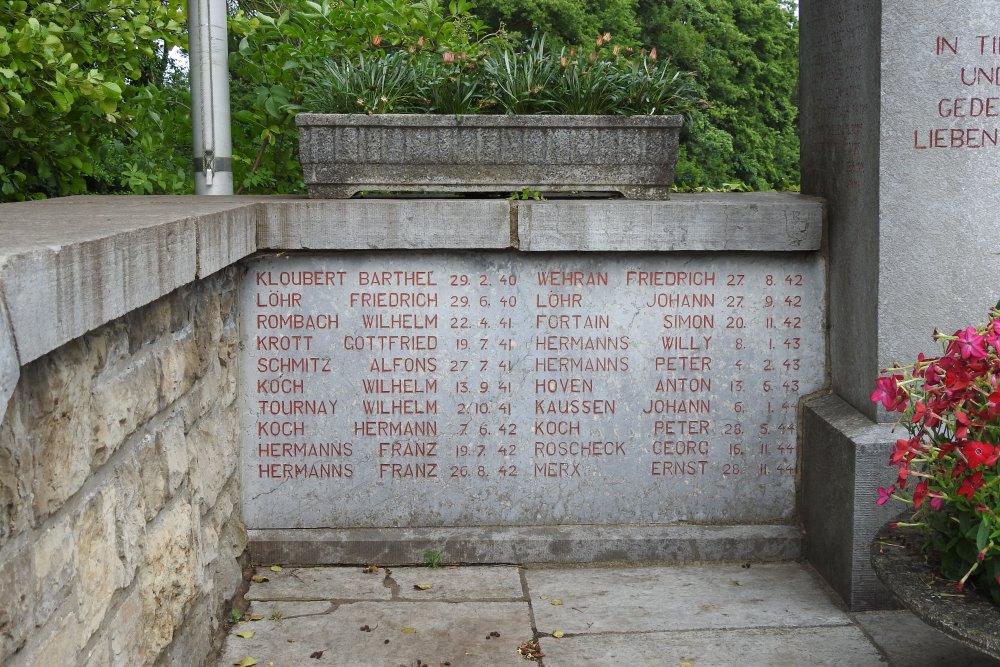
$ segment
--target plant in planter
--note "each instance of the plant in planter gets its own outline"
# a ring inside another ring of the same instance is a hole
[[[901,412],[900,422],[909,436],[897,440],[889,462],[899,468],[897,481],[888,488],[879,488],[879,505],[892,498],[909,504],[913,510],[913,522],[899,525],[921,526],[926,548],[945,577],[957,581],[959,590],[971,581],[1000,605],[1000,478],[997,463],[1000,458],[1000,311],[993,311],[989,322],[979,327],[971,326],[952,335],[934,334],[944,347],[941,356],[929,358],[919,355],[916,363],[886,370],[871,398],[890,411]]]
[[[311,112],[297,116],[304,174],[312,196],[345,197],[361,190],[518,192],[526,188],[543,191],[616,191],[639,198],[665,198],[672,182],[681,115],[695,106],[691,74],[678,71],[655,54],[608,47],[611,35],[602,35],[593,51],[549,50],[542,35],[515,49],[498,38],[465,53],[394,52],[368,59],[329,61],[310,77],[301,109]]]

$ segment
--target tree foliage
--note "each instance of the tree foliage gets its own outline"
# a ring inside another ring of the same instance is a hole
[[[701,96],[710,103],[705,109],[691,113],[683,131],[676,181],[687,186],[719,188],[736,181],[756,189],[789,187],[798,183],[797,91],[798,28],[793,3],[785,0],[479,0],[476,11],[494,30],[502,26],[525,33],[545,29],[563,43],[591,44],[598,34],[607,31],[622,45],[656,47],[661,57],[669,55],[680,69],[697,72]]]
[[[500,28],[526,36],[538,32],[543,32],[556,42],[568,45],[593,45],[598,35],[610,32],[617,43],[624,45],[634,45],[638,43],[641,31],[636,10],[635,0],[478,0],[473,11],[495,30]]]
[[[677,174],[677,182],[717,187],[735,179],[758,189],[790,187],[798,184],[798,144],[796,95],[798,80],[798,27],[792,4],[773,0],[638,0],[638,14],[643,27],[642,40],[670,52],[680,68],[697,71],[709,108],[693,116],[682,136],[683,148]]]
[[[155,110],[144,107],[144,102],[164,85],[165,51],[184,37],[185,24],[181,0],[77,0],[68,4],[60,0],[27,3],[23,0],[0,0],[0,199],[17,199],[80,193],[102,189],[101,150],[109,144],[130,145],[156,124]],[[152,152],[163,150],[155,135],[143,137]]]

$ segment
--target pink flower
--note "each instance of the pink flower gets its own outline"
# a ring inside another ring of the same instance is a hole
[[[878,487],[877,491],[879,496],[875,503],[881,506],[885,504],[889,500],[896,489],[895,485],[891,485],[887,490],[885,487]]]
[[[985,340],[983,336],[979,335],[975,326],[970,326],[963,331],[958,333],[957,340],[962,358],[967,359],[971,357],[978,359],[982,359],[986,358],[987,354],[985,347]]]
[[[913,440],[898,439],[895,444],[894,451],[890,458],[890,464],[896,465],[906,460],[908,463],[914,456],[912,447],[915,444]]]
[[[936,496],[932,496],[929,502],[931,508],[935,511],[940,511],[943,504],[942,498]]]
[[[996,323],[1000,321],[1000,320],[994,320],[985,338],[987,344],[988,344],[995,350],[1000,350],[1000,331],[996,331]]]
[[[894,375],[881,377],[876,380],[876,388],[870,397],[872,402],[881,403],[888,411],[900,411],[905,407],[907,400],[906,395],[898,385],[899,380],[903,379],[903,375]]]

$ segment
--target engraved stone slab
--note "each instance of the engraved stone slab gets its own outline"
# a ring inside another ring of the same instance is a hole
[[[822,386],[824,373],[822,260],[810,255],[607,254],[600,257],[506,252],[436,252],[265,256],[251,263],[242,291],[245,434],[242,468],[248,528],[455,526],[787,521],[793,514],[797,400]]]
[[[996,257],[995,213],[1000,204],[1000,191],[996,186],[996,166],[1000,148],[1000,30],[1000,2],[923,2],[908,0],[884,5],[882,21],[882,71],[879,200],[879,285],[878,336],[862,336],[877,344],[879,368],[914,358],[919,351],[936,352],[939,347],[929,339],[936,326],[948,333],[983,320],[998,298],[995,286],[1000,279],[1000,265]],[[906,271],[928,260],[941,270]],[[869,386],[873,375],[860,375]]]

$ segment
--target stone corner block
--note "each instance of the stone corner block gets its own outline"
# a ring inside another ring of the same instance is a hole
[[[517,234],[521,250],[530,251],[815,251],[821,247],[824,212],[823,199],[791,193],[735,193],[704,195],[673,195],[669,201],[603,200],[563,200],[515,202]]]
[[[368,250],[411,249],[504,249],[512,246],[510,227],[510,204],[504,200],[392,199],[348,199],[344,200],[274,200],[264,204],[258,229],[257,246],[262,250],[319,249]]]
[[[249,205],[197,217],[197,277],[204,278],[256,252],[257,222],[260,206]]]
[[[890,485],[897,475],[887,461],[895,439],[891,425],[872,422],[834,393],[808,401],[805,405],[800,434],[801,464],[800,514],[806,533],[804,555],[851,609],[855,611],[896,607],[891,594],[878,582],[869,562],[869,546],[878,529],[898,513],[898,507],[876,505],[877,487]]]

